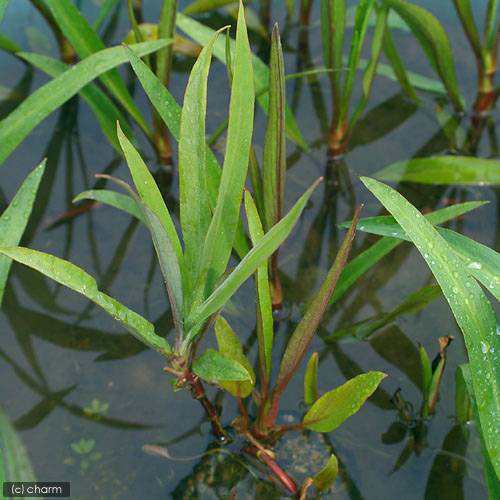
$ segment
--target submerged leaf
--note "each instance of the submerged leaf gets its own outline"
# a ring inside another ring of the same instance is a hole
[[[198,358],[192,363],[192,371],[202,379],[210,383],[231,382],[238,382],[251,381],[251,376],[245,367],[238,362],[214,350],[209,348]]]
[[[305,404],[310,406],[319,398],[318,391],[318,353],[314,352],[311,356],[307,364],[306,371],[304,377],[304,400]]]
[[[335,455],[332,454],[328,460],[326,464],[315,476],[313,480],[314,485],[318,491],[324,491],[329,489],[334,483],[338,474],[338,461]]]
[[[348,418],[358,411],[371,394],[374,392],[380,383],[387,375],[381,372],[369,372],[357,376],[349,380],[341,386],[333,390],[328,392],[318,399],[306,414],[303,419],[303,423],[306,428],[319,432],[330,432],[337,428]]]
[[[500,423],[500,363],[495,361],[500,349],[500,337],[497,333],[497,322],[492,308],[478,284],[469,274],[458,257],[429,221],[399,193],[388,186],[369,178],[360,178],[369,190],[376,196],[393,215],[421,253],[442,289],[460,328],[463,333],[469,357],[474,391],[479,410],[479,416],[489,454],[496,470],[500,472],[500,442],[496,436]]]

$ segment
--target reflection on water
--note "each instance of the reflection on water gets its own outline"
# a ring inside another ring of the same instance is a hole
[[[174,394],[162,370],[162,360],[81,298],[23,267],[15,265],[0,317],[0,381],[2,404],[26,444],[39,480],[70,480],[75,498],[206,498],[281,498],[280,488],[263,478],[259,465],[243,454],[237,442],[221,450],[213,440],[197,405],[183,392]],[[428,269],[410,245],[402,244],[357,283],[329,312],[312,347],[320,353],[320,390],[325,391],[370,368],[385,371],[390,376],[362,411],[329,436],[290,435],[279,446],[280,460],[298,475],[319,469],[330,452],[336,452],[341,466],[335,492],[338,498],[485,498],[478,436],[473,425],[459,426],[454,419],[454,370],[466,358],[462,340],[446,303],[438,297],[419,313],[396,317],[363,342],[343,341],[326,345],[320,338],[367,318],[379,318],[396,308],[405,296],[433,282]],[[338,163],[327,162],[325,138],[329,125],[330,94],[326,75],[288,81],[288,100],[312,149],[305,154],[289,143],[287,197],[289,205],[318,175],[326,176],[281,254],[281,270],[286,302],[277,334],[277,352],[298,323],[300,309],[320,282],[344,235],[336,224],[352,217],[356,204],[365,203],[364,215],[384,214],[379,204],[359,185],[358,175],[372,173],[398,159],[456,150],[487,156],[499,153],[493,123],[487,121],[472,130],[466,116],[461,123],[441,112],[439,124],[433,109],[440,105],[427,95],[422,108],[406,100],[394,83],[379,77],[374,84],[374,100],[355,131],[348,156]],[[169,334],[173,326],[149,239],[143,227],[127,216],[105,207],[71,205],[72,198],[85,189],[104,187],[106,181],[93,179],[96,172],[128,177],[127,170],[103,137],[86,105],[75,98],[35,129],[3,166],[0,195],[5,204],[28,171],[46,155],[47,169],[23,244],[65,257],[91,272],[104,289],[153,321],[157,330]],[[493,247],[498,247],[496,190],[489,188],[440,187],[405,184],[397,188],[421,209],[430,210],[452,203],[481,199],[490,200],[479,216],[473,214],[451,222],[450,227]],[[435,415],[427,421],[408,422],[393,400],[398,388],[408,407],[418,408],[422,396],[417,341],[432,351],[439,336],[451,334],[458,339],[449,349],[441,396]],[[317,5],[309,32],[284,19],[283,9],[271,9],[271,2],[262,2],[259,14],[267,27],[276,16],[281,24],[288,72],[301,71],[321,64]],[[58,55],[49,30],[27,1],[12,2],[1,28],[26,50],[42,50]],[[6,54],[0,54],[0,117],[4,117],[47,78]],[[246,347],[255,356],[254,318],[247,309],[253,290],[246,285],[226,310],[237,332],[248,332]],[[226,98],[219,88],[225,84],[225,69],[214,62],[210,80],[208,127],[210,133],[221,120]],[[173,211],[177,211],[176,178],[157,167],[154,153],[143,143],[143,151]],[[118,8],[103,32],[107,44],[118,43],[129,29],[124,11]],[[172,91],[180,99],[192,60],[186,56],[175,60]],[[298,375],[283,399],[283,416],[301,418],[295,395],[303,393]],[[423,2],[443,19],[458,51],[468,50],[456,29],[457,21],[446,16],[447,8]],[[469,101],[475,85],[467,58],[456,58]],[[354,256],[377,240],[373,235],[359,234],[353,248]],[[254,35],[254,50],[267,60],[268,43],[261,35]],[[158,17],[160,0],[144,2],[146,20]],[[232,19],[220,13],[204,19],[213,26],[228,24]],[[129,75],[130,84],[142,109],[149,109],[144,95]],[[408,56],[419,71],[428,71],[409,45]],[[262,144],[263,114],[257,113],[256,144]],[[143,452],[146,443],[165,450],[168,457]],[[96,15],[94,2],[81,2],[88,16]],[[228,424],[235,415],[230,405],[222,416]]]

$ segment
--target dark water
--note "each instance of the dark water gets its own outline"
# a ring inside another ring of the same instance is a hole
[[[260,477],[256,468],[238,454],[237,446],[219,451],[199,408],[184,391],[173,394],[159,355],[147,350],[87,301],[22,267],[14,266],[0,317],[0,399],[26,445],[39,480],[71,480],[73,498],[226,498],[236,485],[237,498],[279,498],[279,491]],[[332,448],[343,464],[335,489],[336,498],[486,498],[479,442],[473,423],[463,430],[454,423],[454,369],[466,360],[463,341],[446,302],[439,298],[417,315],[401,317],[377,333],[372,342],[343,342],[327,348],[319,337],[312,347],[321,353],[320,390],[327,391],[364,370],[382,370],[390,375],[370,402],[336,431],[325,437],[291,435],[280,444],[279,457],[297,477],[319,468]],[[71,206],[72,197],[95,184],[94,174],[107,172],[127,179],[127,171],[101,133],[91,112],[82,101],[74,99],[39,125],[4,164],[0,183],[3,199],[10,200],[22,179],[46,155],[49,162],[39,198],[24,244],[67,258],[95,276],[102,288],[154,322],[158,331],[168,333],[171,327],[165,294],[147,231],[129,217],[110,208],[99,208],[55,226],[50,224]],[[395,160],[447,151],[449,145],[432,113],[433,98],[424,95],[424,107],[417,109],[400,96],[398,85],[380,76],[375,83],[367,119],[361,122],[342,166],[327,166],[324,137],[331,109],[328,79],[319,77],[317,86],[290,80],[286,90],[311,151],[304,154],[289,143],[290,168],[287,183],[287,200],[290,205],[317,176],[326,176],[289,241],[284,246],[280,265],[285,286],[285,318],[276,336],[282,343],[293,330],[301,307],[320,282],[343,237],[335,224],[350,217],[356,204],[365,203],[364,216],[382,213],[381,207],[359,182],[358,175],[369,175]],[[326,332],[392,309],[408,294],[433,281],[431,274],[416,251],[405,243],[368,273],[330,313],[322,328]],[[484,199],[491,203],[449,226],[489,246],[497,247],[497,194],[493,188],[433,187],[407,184],[398,187],[418,208],[435,208],[451,202]],[[424,428],[411,432],[401,426],[390,398],[397,389],[418,410],[421,401],[417,343],[422,343],[432,357],[437,351],[437,337],[454,334],[436,414]],[[47,26],[27,0],[12,0],[1,28],[25,49],[57,55],[57,46]],[[21,99],[48,80],[2,52],[0,56],[0,116],[5,116]],[[469,104],[474,97],[475,66],[450,2],[418,1],[441,19],[452,39],[460,83]],[[276,2],[270,17],[281,22],[288,72],[321,64],[318,15],[315,7],[309,34],[309,54],[296,53],[300,31],[295,24],[285,24],[282,2]],[[251,335],[254,325],[252,285],[248,282],[229,305],[225,314],[239,334],[256,350]],[[227,103],[225,67],[215,61],[210,74],[208,133],[224,118]],[[398,34],[398,43],[412,69],[431,75],[423,55],[410,36]],[[301,417],[298,398],[302,391],[301,373],[292,382],[282,402],[282,415],[289,420]],[[181,100],[192,59],[177,59],[171,90]],[[124,8],[106,35],[106,44],[119,43],[129,28]],[[145,454],[141,447],[149,442],[166,446],[176,461]],[[157,173],[172,208],[176,202],[176,179]],[[144,0],[145,20],[157,20],[161,0]],[[357,254],[375,239],[359,233],[352,254]],[[260,152],[265,118],[258,111],[255,137]],[[79,2],[89,19],[95,19],[97,5],[90,0]],[[478,145],[478,156],[492,155],[487,133]],[[265,58],[268,43],[255,34],[253,48]],[[144,144],[144,154],[153,171],[159,170],[153,152]],[[229,400],[222,418],[228,424],[236,413]],[[206,18],[214,27],[228,24],[227,16]],[[135,99],[147,113],[148,103],[138,87]],[[477,0],[474,5],[483,13],[486,0]]]

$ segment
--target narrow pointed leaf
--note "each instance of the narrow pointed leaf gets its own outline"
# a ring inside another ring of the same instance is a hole
[[[424,218],[420,212],[395,190],[373,179],[362,178],[363,183],[384,205],[392,214],[423,256],[443,291],[448,301],[459,326],[463,333],[469,357],[475,397],[479,408],[479,416],[484,434],[486,445],[497,474],[500,472],[500,442],[497,438],[497,433],[500,426],[500,363],[496,361],[500,347],[500,338],[497,334],[497,321],[492,308],[478,284],[464,268],[462,261],[457,257],[448,244],[431,224]],[[485,378],[489,383],[484,383]]]
[[[153,325],[144,318],[126,307],[122,304],[98,290],[96,281],[82,269],[69,262],[52,255],[22,247],[0,247],[0,253],[43,274],[57,282],[81,294],[102,308],[115,319],[140,341],[164,355],[170,354],[171,350],[166,340],[155,333]]]
[[[318,491],[325,491],[332,487],[335,481],[338,474],[338,461],[335,455],[332,454],[328,460],[325,466],[317,473],[313,479],[313,483]]]
[[[43,175],[45,167],[45,161],[44,161],[30,173],[23,182],[9,205],[5,210],[0,217],[0,246],[15,246],[19,244],[31,214],[37,191]],[[12,260],[4,256],[0,256],[0,305],[3,298]]]
[[[429,400],[429,396],[430,386],[432,378],[432,372],[431,363],[427,353],[425,349],[422,345],[419,345],[419,352],[420,362],[422,373],[422,384],[423,400],[424,398],[423,405],[426,407]]]
[[[304,401],[306,405],[311,406],[317,400],[319,396],[318,391],[318,353],[314,352],[311,356],[307,364],[306,371],[304,377]]]
[[[265,383],[269,382],[272,360],[272,351],[274,332],[274,322],[272,312],[272,304],[269,281],[268,268],[267,260],[265,261],[257,268],[256,279],[256,283],[258,303],[258,323],[256,327],[259,351],[259,359],[261,366],[262,374],[265,374]],[[254,247],[262,240],[264,233],[257,209],[250,194],[247,190],[245,193],[245,210],[247,218],[250,237]]]
[[[204,290],[202,298],[206,297],[212,292],[217,281],[225,271],[229,260],[239,222],[243,190],[247,174],[253,127],[254,103],[253,71],[251,59],[251,53],[247,34],[243,8],[241,3],[237,28],[233,74],[229,114],[229,121],[224,162],[215,211],[206,235],[203,250],[202,268],[200,285]]]
[[[178,235],[171,217],[158,187],[152,175],[137,151],[125,135],[118,122],[117,127],[117,135],[128,165],[139,196],[144,203],[160,221],[169,237],[172,246],[176,253],[179,264],[182,269],[182,250]]]
[[[92,25],[92,29],[96,32],[98,31],[103,23],[111,12],[116,6],[120,0],[103,0],[103,1],[100,7],[98,15],[96,19]]]
[[[9,0],[0,0],[0,24],[2,21],[4,16]]]
[[[306,428],[318,432],[331,432],[341,425],[344,421],[358,411],[364,403],[373,393],[387,374],[380,372],[369,372],[357,376],[349,380],[341,386],[333,390],[328,392],[318,399],[306,414],[303,419],[303,423]]]
[[[475,57],[480,61],[482,60],[482,45],[480,37],[474,18],[472,6],[470,0],[453,0],[456,10],[458,14],[465,33],[474,52]]]
[[[356,212],[351,226],[346,234],[333,264],[328,272],[327,276],[311,301],[304,315],[292,335],[288,343],[282,359],[278,376],[275,387],[275,397],[279,397],[298,368],[305,355],[315,333],[321,321],[327,307],[341,273],[346,264],[355,234],[356,228],[356,223],[359,217],[360,209],[359,207]]]
[[[0,165],[12,152],[40,122],[76,94],[86,85],[102,73],[128,61],[127,53],[124,47],[106,49],[90,56],[56,78],[39,88],[28,97],[12,112],[6,118],[0,122]],[[136,45],[135,48],[139,54],[143,55],[157,50],[164,45],[165,41],[155,41]]]
[[[207,349],[202,355],[193,362],[192,367],[192,371],[202,379],[210,383],[233,382],[239,382],[250,381],[251,377],[246,368],[236,361],[212,349]]]
[[[432,66],[437,72],[446,88],[450,99],[457,110],[463,110],[463,100],[458,89],[451,45],[444,29],[435,16],[425,9],[421,7],[402,0],[383,0],[383,3],[396,11],[399,15],[409,26],[420,43]]]
[[[210,28],[183,14],[178,13],[176,21],[176,26],[201,45],[206,45],[215,32]],[[269,84],[269,69],[263,61],[253,54],[252,58],[253,66],[254,88],[256,95]],[[286,118],[286,131],[289,138],[303,149],[307,150],[308,148],[289,106],[287,105],[285,110]],[[225,50],[225,41],[219,39],[214,48],[214,56],[224,64],[226,63]],[[268,94],[259,96],[258,102],[266,113],[268,109]],[[235,41],[231,39],[231,52],[235,54]]]
[[[73,203],[85,200],[91,200],[111,206],[127,213],[145,223],[142,212],[134,199],[129,196],[110,190],[102,189],[97,190],[90,190],[82,192],[73,199]]]
[[[205,13],[230,4],[234,4],[237,0],[194,0],[190,2],[184,10],[184,14],[189,14],[189,15]]]
[[[320,180],[318,180],[304,193],[285,217],[268,232],[262,238],[257,245],[250,250],[237,266],[229,275],[199,307],[195,310],[189,320],[191,326],[188,338],[189,340],[198,334],[203,323],[206,319],[214,313],[220,310],[238,289],[256,270],[281,244],[288,236],[295,225],[312,193]]]
[[[104,43],[79,11],[77,7],[69,0],[44,0],[46,4],[49,8],[56,22],[66,38],[67,38],[81,59],[85,59],[91,55],[105,49]],[[127,89],[125,83],[115,68],[106,72],[101,74],[100,79],[146,133],[151,133],[150,129],[134,102]]]
[[[184,276],[184,291],[186,298],[190,297],[195,286],[202,265],[203,247],[210,223],[210,212],[207,191],[205,120],[207,100],[207,81],[211,60],[213,46],[219,35],[218,31],[209,43],[204,47],[191,71],[185,93],[181,115],[178,165],[179,175],[180,216],[184,246],[185,271]]]
[[[460,156],[439,156],[426,158],[416,158],[391,164],[373,175],[378,179],[396,182],[416,182],[426,184],[449,185],[500,185],[500,160]]]
[[[175,23],[177,8],[177,0],[163,0],[162,8],[160,13],[160,17],[158,23],[158,39],[173,39],[175,34]],[[167,87],[171,76],[170,75],[172,62],[173,44],[171,44],[159,50],[156,54],[156,73],[161,82]]]
[[[87,103],[96,117],[100,125],[103,132],[112,146],[121,154],[121,149],[116,136],[116,122],[119,121],[124,125],[124,131],[128,137],[132,137],[132,133],[122,114],[107,95],[95,85],[88,85],[81,89],[80,94]],[[20,57],[34,66],[55,78],[61,75],[72,67],[60,61],[40,54],[32,53],[21,53]]]
[[[19,481],[32,482],[37,481],[26,449],[14,427],[0,406],[0,483]],[[0,0],[0,9],[2,4]]]
[[[227,321],[223,317],[219,316],[216,321],[215,326],[215,333],[220,354],[235,361],[245,368],[251,379],[243,382],[223,382],[219,385],[234,396],[244,398],[250,395],[255,384],[255,375],[252,366],[243,352],[243,348],[237,336]]]
[[[277,24],[273,27],[271,46],[269,81],[269,104],[264,146],[262,169],[264,209],[264,226],[267,231],[280,220],[284,202],[284,190],[286,166],[285,121],[285,82],[284,63],[279,30]]]

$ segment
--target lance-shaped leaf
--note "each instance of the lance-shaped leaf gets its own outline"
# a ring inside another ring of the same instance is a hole
[[[236,0],[194,0],[187,5],[183,12],[190,15],[203,13],[211,11],[216,9],[230,4],[234,4]]]
[[[36,481],[36,479],[27,451],[16,431],[1,407],[0,408],[0,482],[19,481],[31,482]]]
[[[498,41],[498,26],[497,22],[498,10],[498,0],[489,0],[487,7],[485,27],[484,29],[485,47],[487,51],[494,51],[495,45]]]
[[[206,45],[213,35],[214,30],[179,12],[176,21],[176,26],[201,45]],[[267,88],[269,83],[269,69],[263,61],[253,54],[252,58],[253,66],[254,89],[257,96],[263,89]],[[286,120],[286,130],[288,137],[303,149],[307,150],[308,148],[297,124],[290,107],[287,105],[285,110]],[[214,56],[224,64],[226,63],[226,58],[225,41],[219,39],[214,48]],[[259,96],[258,101],[262,108],[267,112],[269,103],[267,93]],[[231,39],[231,52],[235,54],[235,41]]]
[[[180,135],[181,108],[175,99],[161,82],[147,66],[132,50],[128,50],[131,64],[146,93],[151,101],[156,110],[174,138],[179,141]],[[209,197],[212,210],[216,207],[218,193],[221,175],[221,169],[212,151],[207,147],[206,153],[207,167],[206,178]],[[234,243],[234,247],[240,257],[244,256],[248,251],[248,244],[241,223],[238,227]]]
[[[46,4],[49,8],[57,24],[65,36],[71,44],[80,58],[84,59],[106,48],[104,43],[79,11],[77,7],[69,0],[44,0]],[[109,71],[101,74],[100,78],[103,83],[130,114],[138,124],[147,134],[151,134],[150,128],[133,101],[133,100],[126,87],[125,83],[115,68]],[[158,48],[165,47],[165,43]]]
[[[0,0],[0,23],[2,22],[9,0]]]
[[[329,489],[334,483],[338,474],[338,461],[335,455],[332,454],[328,460],[325,466],[317,473],[313,479],[313,483],[318,491],[325,491]]]
[[[421,376],[422,380],[423,403],[424,409],[427,405],[429,400],[429,391],[431,383],[432,377],[432,369],[430,360],[426,350],[423,345],[419,345],[419,351],[420,365],[422,372]]]
[[[352,224],[345,236],[334,262],[320,288],[311,301],[303,317],[294,331],[288,343],[281,362],[279,374],[275,385],[274,394],[275,400],[279,398],[304,357],[315,333],[322,319],[341,273],[346,264],[355,234],[357,222],[361,208],[356,209]]]
[[[22,247],[0,247],[0,253],[43,274],[48,277],[84,296],[102,308],[123,326],[140,341],[164,355],[168,355],[171,351],[170,347],[165,339],[157,335],[152,324],[140,315],[129,309],[114,299],[99,291],[95,279],[76,265],[50,254]]]
[[[95,85],[88,85],[81,90],[80,94],[87,103],[96,117],[104,133],[112,146],[121,154],[121,150],[116,135],[116,122],[119,121],[124,125],[124,131],[128,137],[132,137],[132,133],[122,114],[114,104],[110,98]],[[40,54],[32,53],[21,53],[20,57],[37,68],[40,69],[54,78],[59,76],[72,67],[60,61]]]
[[[410,3],[403,0],[383,0],[383,3],[396,11],[412,30],[422,47],[432,66],[438,74],[443,82],[454,107],[458,110],[463,110],[463,99],[458,88],[451,45],[444,29],[435,16],[422,7]]]
[[[464,425],[473,419],[472,411],[472,407],[466,384],[461,367],[462,366],[458,366],[455,373],[455,416],[459,424]]]
[[[151,173],[139,154],[123,132],[118,122],[117,124],[117,135],[124,154],[139,196],[143,202],[156,216],[163,226],[176,253],[179,264],[182,270],[182,250],[178,235],[170,214],[159,189]]]
[[[455,254],[447,243],[428,220],[399,193],[388,186],[369,178],[361,178],[364,184],[384,205],[392,214],[410,238],[424,258],[442,289],[463,334],[469,357],[475,397],[479,408],[479,416],[487,448],[496,471],[500,471],[500,442],[497,438],[497,432],[500,427],[500,363],[496,360],[500,346],[500,336],[496,334],[497,322],[491,306],[480,287],[464,267],[462,262]]]
[[[479,33],[474,19],[473,12],[470,0],[453,0],[455,7],[460,19],[462,26],[476,58],[478,61],[482,61],[483,54],[482,53],[482,45]]]
[[[416,182],[424,184],[450,185],[500,185],[500,160],[450,155],[424,158],[415,158],[394,163],[377,172],[374,176],[381,180],[397,182]]]
[[[306,428],[319,432],[330,432],[337,428],[348,418],[358,411],[371,394],[374,392],[380,383],[387,375],[383,373],[374,371],[359,375],[351,379],[338,388],[328,392],[318,399],[305,415],[303,419],[303,424]]]
[[[220,315],[215,322],[215,333],[220,354],[238,363],[246,369],[251,379],[243,382],[223,382],[219,385],[234,396],[244,398],[250,395],[255,384],[255,375],[251,365],[244,353],[242,345],[237,336],[227,321]]]
[[[317,400],[319,396],[318,391],[318,353],[314,352],[308,361],[304,377],[304,401],[306,405],[311,406]]]
[[[384,237],[354,258],[347,264],[340,278],[331,300],[332,303],[340,299],[353,285],[359,278],[402,242],[392,237]],[[440,209],[425,216],[434,224],[440,224],[446,222],[452,218],[457,217],[486,203],[481,201],[479,202],[467,202]],[[342,227],[348,227],[349,223],[343,223]],[[371,218],[367,218],[362,220],[367,222]]]
[[[28,97],[12,112],[6,118],[0,122],[0,165],[12,152],[40,122],[76,94],[86,85],[102,73],[128,61],[127,53],[125,47],[114,47],[99,52],[83,60],[59,76],[38,89]],[[166,41],[146,42],[134,46],[138,54],[142,55],[153,52],[165,45]]]
[[[39,185],[42,178],[45,167],[45,159],[41,164],[32,171],[26,178],[20,187],[9,205],[5,210],[0,217],[0,246],[15,246],[19,244],[29,219],[33,206]],[[0,304],[2,301],[12,261],[8,258],[4,256],[0,256]]]
[[[193,362],[192,367],[192,371],[202,379],[211,383],[234,382],[243,382],[251,380],[251,376],[244,366],[238,362],[212,349],[207,349],[202,355]]]
[[[267,123],[265,136],[262,169],[264,212],[264,226],[267,231],[280,220],[284,202],[284,190],[286,166],[285,121],[285,79],[283,55],[278,27],[276,23],[272,30],[269,82],[269,103]]]
[[[162,7],[158,24],[158,39],[170,39],[174,38],[175,30],[175,23],[177,8],[177,0],[163,0]],[[167,86],[169,82],[172,62],[173,45],[169,45],[159,50],[156,55],[156,74],[162,83]]]
[[[103,0],[100,7],[99,12],[96,19],[92,25],[92,29],[97,32],[105,20],[120,0]]]
[[[446,351],[453,338],[453,337],[447,336],[438,338],[440,347],[439,352],[432,364],[432,376],[428,388],[428,397],[423,412],[424,417],[435,412],[435,407],[439,397],[439,390],[446,363]]]
[[[254,103],[253,71],[251,59],[251,54],[246,27],[243,7],[240,2],[237,30],[229,115],[229,121],[225,155],[217,200],[213,217],[207,232],[203,248],[202,268],[199,285],[203,293],[200,298],[205,299],[212,292],[217,281],[225,271],[229,260],[240,218],[240,209],[249,160],[249,156],[253,127]]]
[[[261,374],[265,377],[264,382],[266,386],[269,380],[272,361],[272,351],[274,331],[273,323],[272,306],[267,261],[264,261],[257,269],[256,277],[257,299],[258,297],[257,312],[257,324],[256,328],[259,352],[259,361],[261,368]],[[264,233],[257,209],[249,191],[246,191],[244,201],[250,237],[253,245],[256,246],[263,239]]]
[[[192,314],[187,320],[190,327],[186,343],[197,335],[205,320],[210,316],[221,309],[236,291],[281,244],[288,236],[295,225],[312,193],[322,179],[318,179],[299,199],[286,216],[268,232],[262,238],[245,256],[237,266],[229,275],[214,291]]]
[[[82,192],[73,199],[73,203],[85,200],[91,200],[114,207],[127,213],[136,218],[142,222],[146,222],[140,209],[140,208],[135,200],[129,196],[111,190],[101,189],[96,190],[90,190]]]
[[[178,165],[179,175],[180,216],[184,246],[185,271],[184,276],[184,291],[186,300],[190,300],[193,291],[202,265],[203,246],[210,223],[210,211],[207,190],[205,122],[207,99],[207,80],[211,61],[213,46],[219,35],[218,31],[209,43],[204,47],[191,71],[185,93],[181,115]]]

